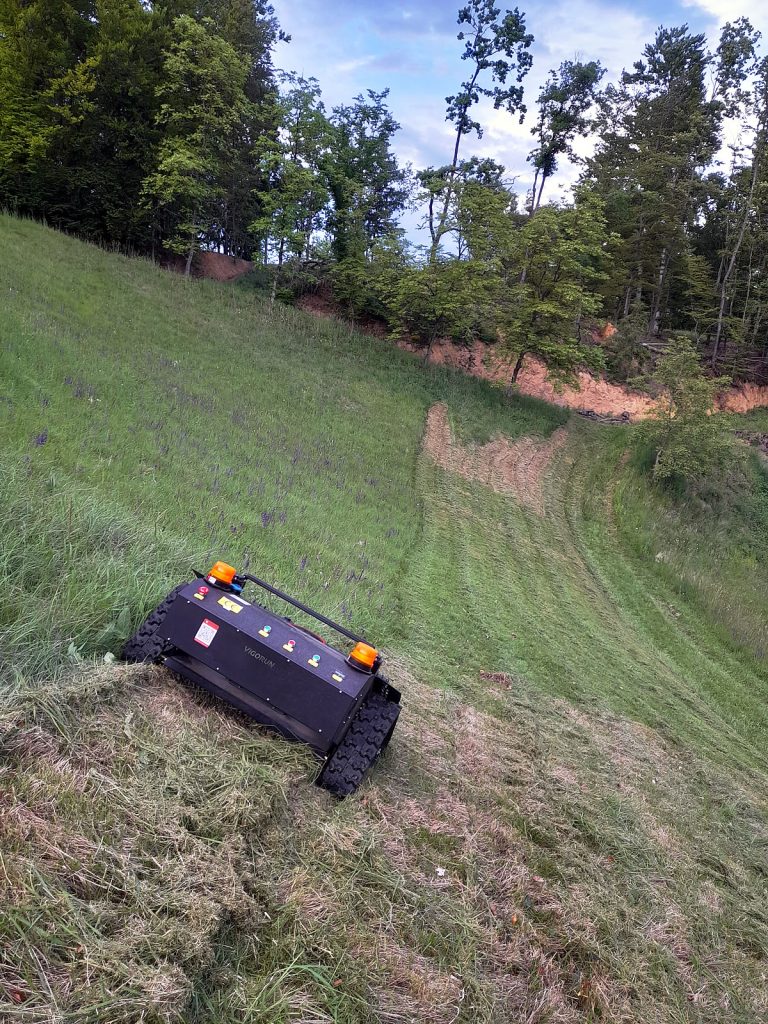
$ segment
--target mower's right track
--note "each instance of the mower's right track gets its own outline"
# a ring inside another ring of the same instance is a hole
[[[372,693],[361,705],[344,738],[328,761],[318,781],[320,785],[338,797],[344,797],[356,791],[389,742],[400,712],[400,706],[387,700],[378,693]]]

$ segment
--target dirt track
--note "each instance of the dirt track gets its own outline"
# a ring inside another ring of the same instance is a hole
[[[566,441],[567,428],[558,428],[549,439],[521,438],[513,442],[502,436],[498,436],[482,446],[464,446],[452,436],[445,404],[435,404],[429,411],[423,439],[423,450],[441,468],[486,485],[498,492],[512,495],[529,509],[543,515],[544,511],[543,492],[544,473],[553,456]]]

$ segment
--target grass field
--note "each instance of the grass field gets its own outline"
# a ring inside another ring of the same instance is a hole
[[[194,284],[7,216],[0,219],[0,460],[3,488],[0,614],[0,1019],[31,1022],[384,1022],[525,1021],[760,1022],[768,1016],[768,673],[764,662],[768,641],[768,483],[756,457],[731,493],[695,503],[650,488],[630,428],[604,428],[421,362],[389,345],[259,299],[245,285]],[[252,570],[379,641],[406,703],[395,741],[369,786],[341,805],[310,785],[317,765],[306,751],[267,734],[158,670],[107,665],[102,661],[176,582],[219,557]],[[566,427],[542,471],[540,507],[436,466],[420,447],[428,410],[444,403],[454,438],[471,453],[494,435],[547,438]],[[763,413],[733,423],[762,430]]]

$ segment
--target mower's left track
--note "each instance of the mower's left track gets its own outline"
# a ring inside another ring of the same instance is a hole
[[[129,662],[155,662],[159,660],[169,647],[168,642],[158,630],[165,618],[178,593],[184,585],[179,585],[164,600],[145,620],[134,635],[126,643],[122,652],[122,659]]]

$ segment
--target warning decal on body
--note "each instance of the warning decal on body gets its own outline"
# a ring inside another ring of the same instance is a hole
[[[208,619],[204,619],[193,639],[206,648],[210,646],[219,628],[217,624]]]

